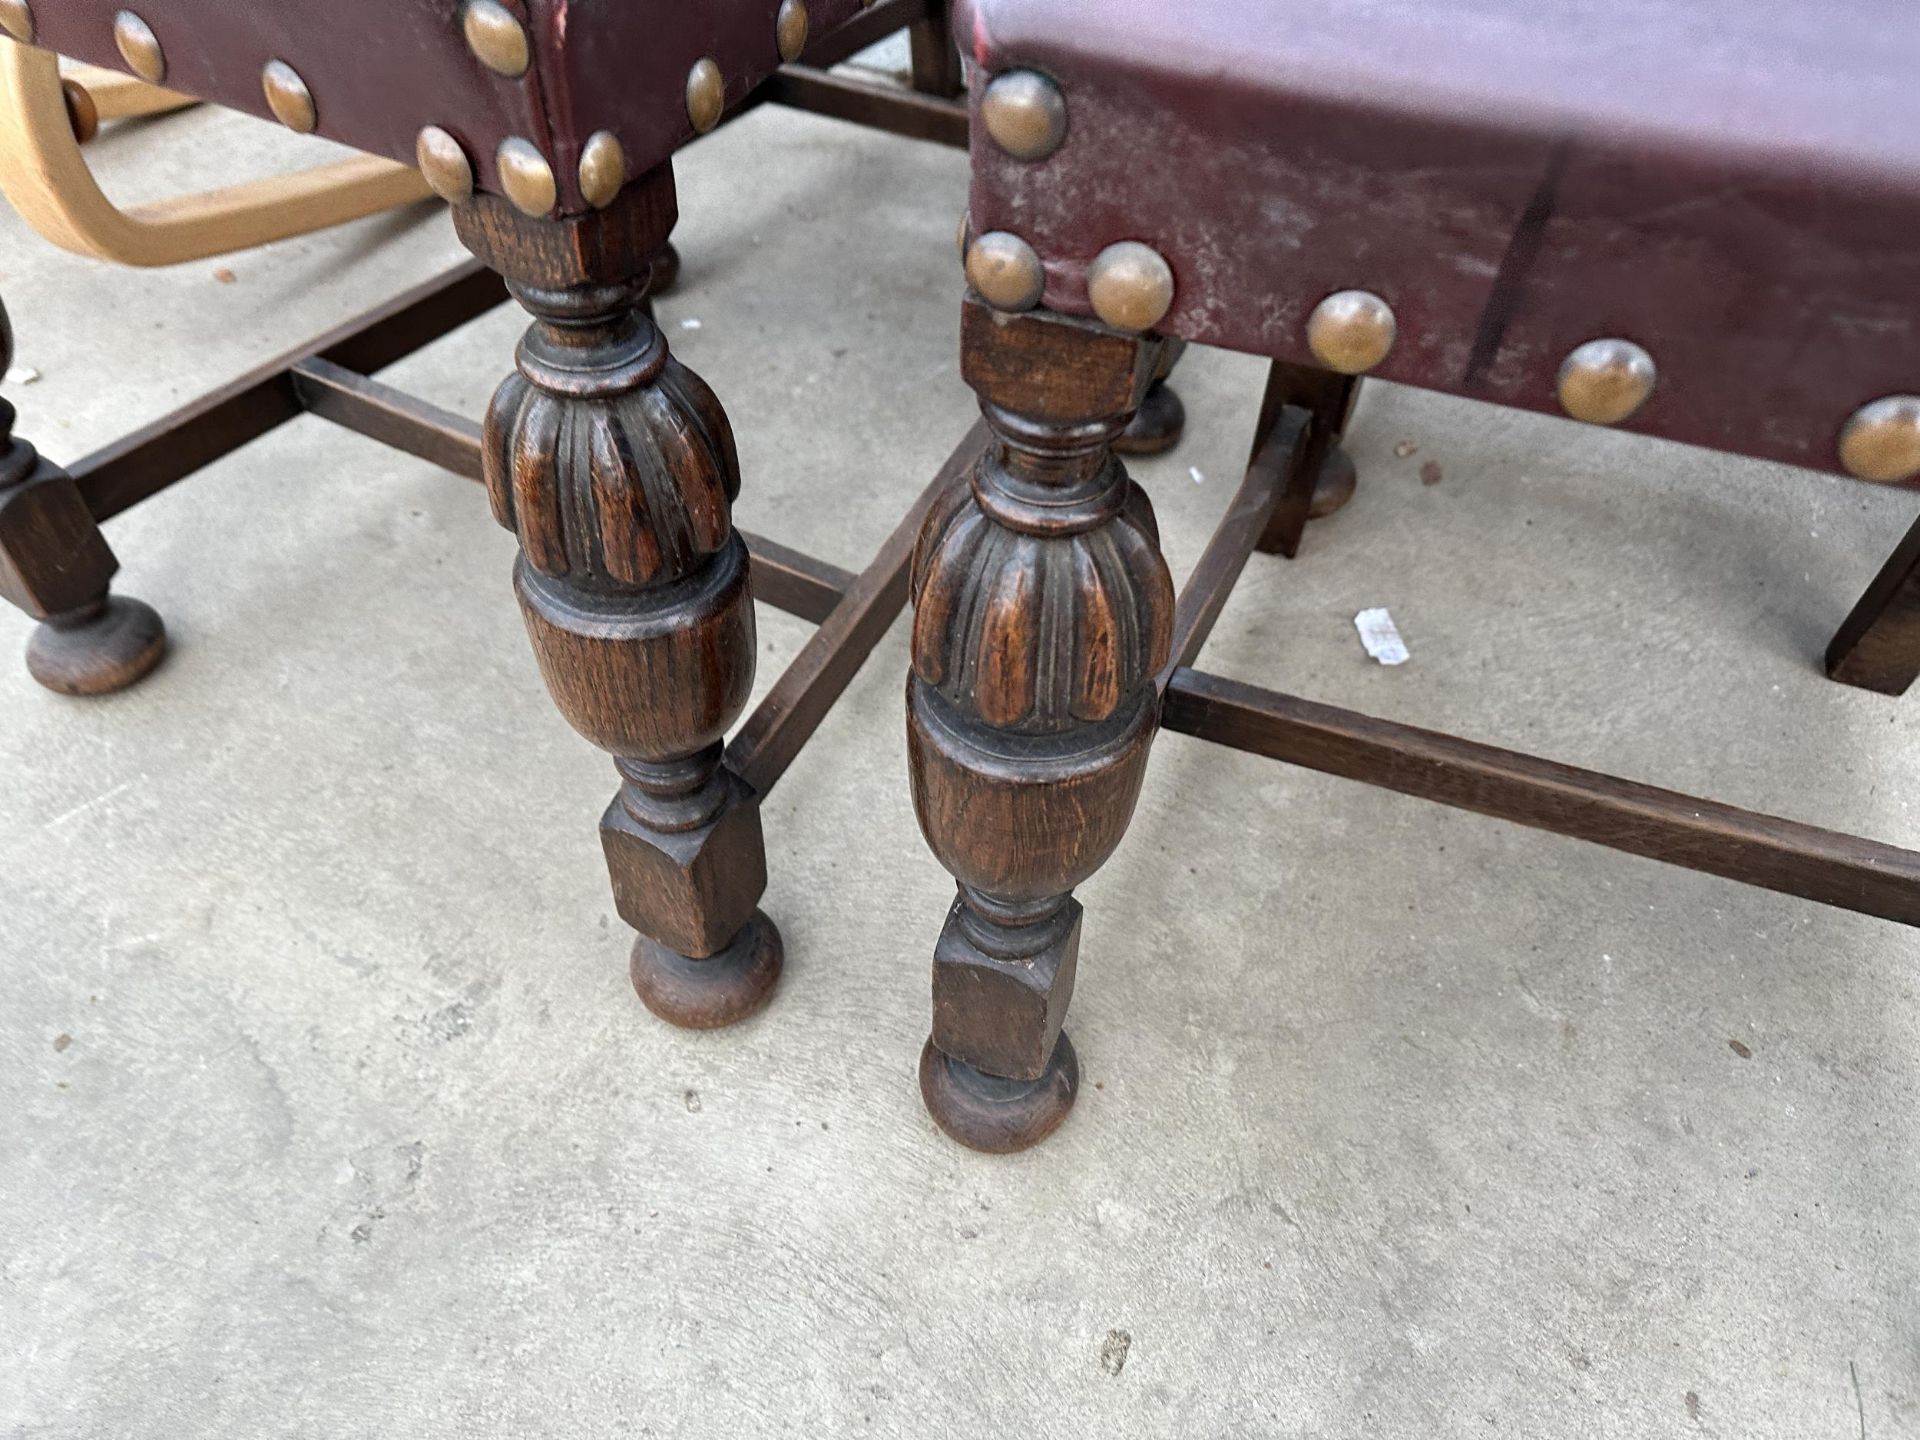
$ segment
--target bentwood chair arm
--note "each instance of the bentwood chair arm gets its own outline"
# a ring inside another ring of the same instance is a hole
[[[358,156],[291,175],[270,177],[121,210],[102,191],[82,157],[56,56],[0,38],[0,191],[41,235],[68,251],[125,265],[151,267],[203,259],[317,231],[428,197],[428,187],[417,171],[389,160]],[[103,119],[157,113],[188,103],[174,93],[116,78],[108,85],[81,80]]]

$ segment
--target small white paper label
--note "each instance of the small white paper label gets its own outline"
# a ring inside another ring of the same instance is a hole
[[[1361,610],[1355,617],[1354,622],[1362,643],[1368,654],[1382,665],[1395,666],[1406,663],[1410,658],[1410,653],[1388,610],[1383,608]]]

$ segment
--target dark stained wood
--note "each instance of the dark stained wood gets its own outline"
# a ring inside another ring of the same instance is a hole
[[[1295,407],[1284,407],[1255,453],[1251,465],[1201,558],[1181,592],[1175,614],[1172,656],[1159,681],[1163,690],[1175,667],[1194,664],[1280,500],[1287,480],[1295,471],[1309,431],[1309,416]]]
[[[1162,455],[1176,447],[1184,432],[1186,419],[1184,403],[1171,385],[1170,376],[1187,347],[1186,341],[1175,339],[1165,343],[1154,383],[1149,388],[1140,406],[1114,445],[1115,451],[1125,457]]]
[[[360,373],[372,373],[433,342],[508,299],[500,278],[473,262],[466,262],[78,461],[70,470],[96,520],[109,518],[304,413],[291,373],[301,362],[317,358]]]
[[[1017,1153],[1040,1143],[1058,1129],[1072,1108],[1080,1078],[1079,1063],[1069,1037],[1062,1031],[1041,1083],[1029,1084],[988,1074],[945,1055],[930,1038],[923,1047],[918,1069],[923,1104],[949,1134],[977,1151],[993,1154]]]
[[[763,104],[776,104],[958,149],[967,148],[969,123],[957,50],[952,45],[946,0],[887,0],[838,29],[812,41],[801,61],[783,66],[725,116],[727,122]],[[910,31],[912,90],[833,71],[833,67],[904,27]]]
[[[909,768],[921,830],[959,889],[934,953],[932,1046],[922,1065],[923,1098],[942,1129],[965,1145],[995,1151],[1032,1143],[1058,1125],[1074,1099],[1075,1070],[1061,1031],[1077,968],[1083,912],[1071,893],[1114,853],[1137,800],[1158,715],[1157,675],[1170,656],[1174,600],[1150,504],[1110,451],[1156,374],[1158,342],[1047,314],[997,315],[971,295],[963,307],[963,373],[979,395],[993,438],[965,484],[944,491],[928,518],[914,562],[913,673],[908,686]]]
[[[645,302],[649,262],[664,244],[675,217],[671,172],[664,168],[634,183],[609,208],[578,219],[537,221],[486,195],[455,207],[455,229],[474,252],[503,273],[534,318],[510,375],[495,394],[481,433],[482,470],[495,516],[520,542],[514,584],[543,678],[573,728],[614,757],[622,782],[600,825],[617,910],[638,932],[629,971],[644,1003],[674,1024],[702,1027],[735,1019],[766,1001],[781,971],[779,934],[756,906],[767,880],[759,811],[747,786],[724,765],[722,741],[750,695],[756,647],[746,548],[729,520],[741,479],[730,424],[714,392],[673,357]],[[408,418],[392,406],[366,406],[389,431]],[[432,426],[432,445],[449,444],[452,426]]]
[[[1062,425],[1091,416],[1130,416],[1143,398],[1157,371],[1159,356],[1155,345],[1105,329],[1096,323],[1048,314],[1046,325],[1013,323],[970,294],[962,306],[962,376],[985,402],[1044,423]]]
[[[740,531],[752,559],[752,582],[755,599],[815,624],[823,623],[839,605],[856,580],[852,572],[751,532]]]
[[[1184,402],[1168,382],[1163,379],[1154,382],[1143,401],[1141,408],[1114,447],[1117,453],[1131,457],[1150,457],[1167,453],[1177,446],[1184,433],[1186,418]]]
[[[1920,853],[1842,834],[1292,697],[1188,669],[1173,674],[1163,708],[1164,727],[1215,743],[1775,891],[1911,925],[1920,924]]]
[[[1266,435],[1278,411],[1291,405],[1306,410],[1311,418],[1308,443],[1288,481],[1285,493],[1259,549],[1294,559],[1310,518],[1322,518],[1342,506],[1353,492],[1354,474],[1351,462],[1340,452],[1339,443],[1358,398],[1360,380],[1309,366],[1277,361],[1271,365],[1256,435]]]
[[[883,0],[841,26],[813,39],[799,62],[816,69],[830,69],[904,28],[915,26],[933,17],[943,17],[948,0]]]
[[[654,1014],[684,1029],[709,1030],[732,1025],[767,1005],[782,973],[783,951],[778,930],[764,913],[757,909],[725,949],[705,959],[693,959],[641,935],[636,938],[628,969],[635,991]]]
[[[26,650],[29,673],[46,688],[69,695],[99,695],[126,688],[157,667],[166,652],[166,634],[158,614],[143,602],[111,594],[108,587],[119,565],[73,479],[13,432],[17,413],[9,402],[0,398],[0,597],[38,621]],[[0,378],[13,363],[13,336],[5,308],[0,306]]]
[[[930,6],[928,16],[909,27],[912,87],[920,93],[950,99],[965,94],[965,80],[948,4],[938,3]]]
[[[678,217],[677,192],[670,162],[630,181],[609,206],[586,215],[533,222],[503,196],[481,193],[452,208],[457,234],[478,261],[505,276],[514,289],[536,288],[563,292],[596,283],[627,287],[637,282],[644,300],[653,257],[666,248]],[[636,264],[636,252],[645,258]]]
[[[476,482],[483,480],[481,425],[384,383],[322,360],[300,362],[294,369],[295,392],[311,413]],[[817,624],[832,614],[856,580],[850,571],[741,530],[750,553],[755,598]]]
[[[328,332],[67,467],[96,519],[107,520],[302,414],[292,373],[301,362],[316,358],[368,376],[440,338],[509,298],[499,277],[485,265],[469,261]],[[965,148],[966,107],[823,72],[881,38],[942,12],[937,0],[886,0],[839,29],[815,41],[791,83],[756,92],[749,105],[771,100]],[[649,191],[650,204],[671,203],[671,192]],[[658,213],[645,218],[647,228],[659,228]]]
[[[652,259],[647,287],[648,300],[669,293],[677,283],[681,272],[682,262],[677,248],[669,242]]]
[[[157,668],[167,653],[167,637],[163,622],[154,608],[139,600],[109,593],[94,605],[45,620],[30,637],[27,653],[28,672],[40,685],[55,692],[78,697],[104,695],[130,687]]]
[[[905,605],[915,543],[935,502],[960,483],[986,445],[986,426],[978,423],[885,542],[871,564],[845,592],[844,597],[736,734],[726,750],[728,763],[763,800],[803,748]]]
[[[1920,523],[1915,523],[1830,642],[1825,659],[1828,676],[1843,683],[1891,695],[1904,695],[1920,673]]]
[[[909,138],[965,149],[969,138],[968,110],[964,103],[910,91],[885,83],[797,64],[784,66],[756,92],[760,99]]]
[[[291,372],[296,397],[306,411],[471,480],[483,480],[479,424],[326,359],[317,358],[296,363]]]

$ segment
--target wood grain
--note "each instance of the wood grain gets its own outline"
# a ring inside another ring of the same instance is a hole
[[[1920,924],[1920,853],[1837,833],[1455,737],[1374,718],[1187,669],[1172,675],[1163,710],[1164,727],[1215,743],[1794,896],[1907,924]]]

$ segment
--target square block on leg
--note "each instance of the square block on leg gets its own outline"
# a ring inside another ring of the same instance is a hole
[[[19,485],[0,490],[0,596],[37,619],[68,613],[101,599],[118,565],[74,480],[44,463],[38,473]]]
[[[709,957],[724,949],[752,915],[768,881],[759,809],[742,781],[729,774],[729,796],[719,815],[709,825],[679,834],[652,830],[637,823],[616,797],[602,818],[601,832],[618,912],[629,925],[667,948],[695,958]]]
[[[967,932],[963,901],[956,902],[936,946],[933,970],[933,1043],[941,1052],[989,1074],[1020,1080],[1037,1080],[1046,1074],[1072,994],[1083,913],[1079,902],[1068,899],[1066,913],[1049,926],[1051,940],[1035,954],[1006,960],[985,953]]]

